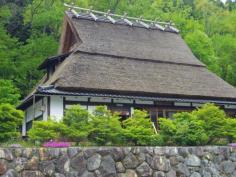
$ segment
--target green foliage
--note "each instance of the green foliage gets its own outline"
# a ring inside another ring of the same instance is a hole
[[[34,121],[33,124],[32,128],[29,130],[28,135],[30,139],[30,140],[44,142],[44,141],[53,140],[58,140],[63,138],[63,135],[66,130],[66,129],[65,125],[59,122],[53,121],[54,120],[50,120],[46,121]]]
[[[122,0],[77,0],[73,1],[76,5],[88,8],[92,5],[94,9],[105,11],[110,9],[112,13],[122,14],[126,12],[131,16],[142,17],[160,21],[172,21],[180,30],[182,36],[186,41],[195,55],[208,66],[207,67],[228,82],[236,86],[236,69],[235,56],[236,34],[236,2],[228,1],[224,5],[221,1],[203,0],[155,0],[157,1],[143,0],[130,1]],[[20,90],[21,95],[25,96],[39,80],[42,76],[42,72],[37,71],[37,67],[44,59],[57,53],[58,42],[60,36],[64,10],[63,3],[71,1],[51,0],[33,0],[31,1],[22,1],[21,3],[14,1],[5,1],[1,3],[0,12],[0,79],[11,79]]]
[[[178,113],[174,115],[175,120],[169,120],[162,118],[160,120],[160,129],[161,129],[160,133],[166,143],[166,144],[175,145],[203,145],[207,143],[208,139],[208,137],[203,127],[204,123],[203,121],[199,120],[194,116],[190,113],[184,112],[182,113]]]
[[[235,129],[236,125],[236,119],[234,118],[226,118],[225,121],[225,125],[224,132],[223,132],[226,137],[227,137],[229,142],[232,143],[236,141],[236,127]]]
[[[215,144],[222,139],[228,138],[230,142],[234,140],[236,136],[235,125],[236,119],[227,118],[223,110],[216,106],[212,104],[204,104],[203,106],[194,111],[190,113],[184,112],[175,114],[174,116],[175,120],[171,120],[163,118],[159,119],[160,129],[160,135],[162,136],[165,143],[171,145],[196,145]]]
[[[191,33],[188,33],[185,37],[185,39],[187,43],[192,49],[193,53],[195,54],[197,58],[204,62],[206,64],[210,65],[213,59],[214,55],[214,51],[211,40],[205,33],[198,30],[195,31]]]
[[[120,122],[120,117],[116,114],[112,114],[106,107],[102,106],[98,106],[94,112],[90,122],[91,124],[91,129],[89,133],[89,140],[93,142],[98,145],[117,145],[122,144],[123,140],[124,140],[122,132],[123,131]]]
[[[127,139],[128,142],[132,142],[136,145],[143,145],[150,144],[150,141],[153,141],[154,138],[156,138],[155,135],[154,129],[153,129],[150,118],[148,117],[147,112],[139,110],[135,110],[133,116],[127,119],[128,120],[123,121],[124,130],[124,134]]]
[[[208,136],[207,133],[204,128],[204,122],[200,120],[192,114],[183,112],[184,113],[178,113],[174,116],[176,123],[176,133],[175,137],[176,141],[176,144],[181,145],[202,145],[206,144],[208,140]]]
[[[88,111],[80,107],[80,105],[75,105],[66,110],[66,113],[63,119],[63,123],[68,127],[69,127],[65,132],[65,136],[70,139],[77,142],[86,140],[89,133],[91,129],[91,125],[89,121],[90,116],[91,117],[88,112]]]
[[[175,129],[177,128],[174,121],[169,119],[163,118],[159,118],[158,121],[159,121],[160,133],[162,137],[164,142],[166,143],[164,144],[170,145],[175,144],[175,137],[174,137],[176,133],[177,130]]]
[[[204,122],[203,126],[206,132],[209,137],[209,140],[210,142],[217,138],[219,138],[223,137],[223,132],[225,128],[225,120],[226,116],[225,112],[218,107],[213,104],[204,104],[203,106],[196,110],[191,113],[193,114],[191,115],[196,116],[197,119],[202,121]]]
[[[216,54],[218,55],[219,59],[216,60],[216,63],[219,68],[218,70],[218,74],[225,80],[234,85],[236,85],[236,75],[235,77],[236,62],[235,58],[236,54],[236,37],[231,34],[221,35],[217,34],[212,37],[213,41],[213,45],[215,49]]]
[[[236,119],[228,118],[222,110],[212,104],[206,104],[194,111],[178,113],[174,114],[174,119],[172,120],[164,118],[159,118],[159,125],[160,129],[157,135],[155,132],[146,111],[134,110],[134,114],[130,117],[122,122],[121,123],[120,118],[117,113],[112,113],[103,106],[98,106],[92,115],[86,110],[77,105],[71,107],[67,110],[62,122],[57,122],[52,120],[46,121],[33,121],[33,127],[28,134],[31,140],[36,140],[41,142],[53,139],[54,140],[68,140],[76,142],[82,145],[148,145],[152,146],[169,145],[186,145],[190,146],[211,144],[224,144],[228,142],[233,142],[236,138],[236,132],[235,128],[236,124]]]
[[[18,129],[22,122],[23,118],[23,112],[19,110],[16,110],[15,107],[9,104],[0,104],[0,123],[1,121],[0,128],[0,141],[2,142],[10,140],[10,139],[18,137],[20,135]]]
[[[8,104],[16,105],[18,102],[20,97],[19,90],[16,88],[11,80],[6,80],[0,79],[0,104],[5,103],[10,103]]]

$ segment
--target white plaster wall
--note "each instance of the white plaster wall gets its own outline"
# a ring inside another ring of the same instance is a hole
[[[46,105],[45,98],[44,98],[42,99],[36,102],[35,103],[34,110],[35,108],[35,116],[34,114],[33,105],[30,106],[25,110],[26,120],[28,123],[31,119],[32,121],[34,117],[35,118],[43,114],[43,109],[45,114],[46,110]],[[43,99],[44,99],[44,103],[43,100]]]
[[[91,114],[93,114],[94,110],[95,112],[96,106],[90,105],[89,105],[88,108],[88,112]]]
[[[33,107],[33,104],[23,111],[25,111],[25,117],[22,124],[22,135],[25,136],[26,134],[26,123],[30,121],[39,116],[43,115],[43,119],[46,120],[47,118],[47,99],[45,96],[44,98],[39,100],[40,101],[35,102],[35,106]],[[34,112],[33,108],[35,109],[35,114],[34,116]]]
[[[22,136],[26,136],[26,125],[25,118],[22,123]]]
[[[61,120],[63,117],[64,112],[63,107],[63,96],[53,95],[54,96],[50,96],[50,117],[51,117],[57,121]]]

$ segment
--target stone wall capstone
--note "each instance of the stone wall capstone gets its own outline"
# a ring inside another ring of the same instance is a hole
[[[60,148],[0,148],[0,176],[3,177],[236,177],[236,149],[224,146],[205,146],[203,147],[82,147]]]

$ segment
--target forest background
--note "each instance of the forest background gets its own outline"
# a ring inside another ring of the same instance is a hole
[[[224,3],[219,0],[77,0],[73,1],[53,0],[0,0],[0,103],[6,102],[17,105],[18,101],[29,93],[43,75],[42,71],[37,70],[38,65],[48,57],[57,55],[64,12],[66,9],[62,3],[73,3],[76,5],[87,8],[92,7],[97,10],[104,11],[110,9],[112,13],[121,14],[125,12],[130,16],[141,17],[161,21],[172,21],[179,30],[180,28],[180,33],[198,59],[205,63],[209,69],[231,84],[236,86],[236,1],[228,0]],[[8,98],[12,93],[12,98]],[[4,95],[8,94],[7,99]]]

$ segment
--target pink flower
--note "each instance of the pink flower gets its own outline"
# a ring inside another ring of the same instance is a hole
[[[232,146],[230,147],[236,148],[236,143],[233,143],[228,145]]]
[[[69,147],[72,145],[68,142],[64,142],[56,141],[50,141],[45,143],[44,142],[43,147],[61,148],[64,147]]]

